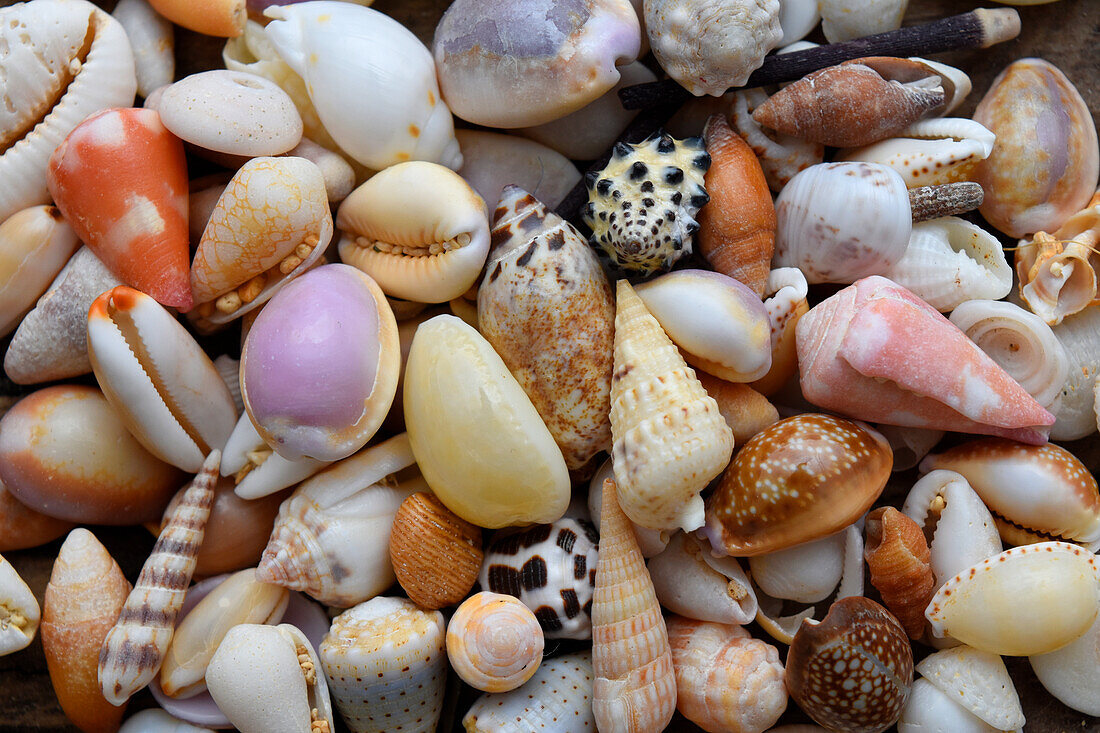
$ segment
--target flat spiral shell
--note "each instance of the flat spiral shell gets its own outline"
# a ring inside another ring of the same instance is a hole
[[[448,626],[446,637],[447,654],[454,669],[465,682],[478,689],[488,692],[505,692],[519,687],[533,675],[541,663],[544,644],[543,632],[534,615],[524,604],[514,597],[483,591],[466,600],[455,612]]]

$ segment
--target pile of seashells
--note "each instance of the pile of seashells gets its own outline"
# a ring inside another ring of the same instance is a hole
[[[907,0],[455,0],[439,22],[431,47],[365,1],[121,0],[111,15],[85,0],[32,0],[0,9],[0,292],[7,378],[27,388],[0,418],[0,551],[11,554],[62,538],[42,606],[8,561],[0,557],[0,655],[24,649],[39,633],[58,702],[81,731],[192,731],[233,727],[245,733],[429,731],[450,729],[459,687],[464,730],[658,733],[678,714],[710,733],[772,731],[791,701],[816,723],[786,731],[1014,731],[1026,721],[1002,656],[1027,657],[1046,690],[1077,712],[1100,715],[1100,491],[1088,467],[1056,443],[1094,434],[1100,414],[1099,153],[1093,117],[1069,78],[1043,59],[1019,59],[1001,72],[970,119],[948,117],[972,89],[964,71],[920,58],[830,56],[844,41],[899,29]],[[656,80],[660,71],[697,96],[653,134],[620,139],[634,118],[616,92]],[[147,525],[158,539],[133,585],[87,525]],[[222,69],[174,79],[173,24],[226,39]],[[786,86],[737,90],[775,49],[818,62]],[[973,39],[997,25],[1003,41],[1020,31],[1017,13],[1004,8],[959,15]],[[920,477],[896,506],[880,498],[893,473],[919,466]],[[161,707],[124,718],[128,699],[147,685]],[[584,187],[587,203],[555,214],[573,187]],[[827,46],[800,42],[820,21]],[[599,160],[584,176],[574,162]]]

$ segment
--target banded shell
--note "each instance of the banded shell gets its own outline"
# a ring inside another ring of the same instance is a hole
[[[581,211],[582,218],[592,231],[590,242],[601,250],[616,267],[647,274],[667,269],[692,251],[692,235],[700,228],[694,216],[709,199],[704,186],[704,176],[711,162],[701,138],[676,139],[660,130],[638,144],[617,143],[606,166],[601,171],[591,171],[584,176],[589,199]]]
[[[421,609],[407,599],[376,597],[338,615],[317,650],[336,708],[353,733],[379,733],[396,729],[413,733],[430,733],[435,730],[441,714],[447,671],[445,648],[445,624],[441,613]]]
[[[727,464],[733,448],[732,432],[722,417],[714,400],[709,397],[679,352],[626,280],[618,282],[611,406],[614,471],[619,490],[616,502],[633,521],[645,527],[691,531],[703,525],[703,503],[699,493]]]
[[[37,633],[41,615],[39,605],[32,592],[9,561],[0,556],[0,656],[18,651],[28,646],[32,641]]]
[[[419,492],[409,496],[397,510],[391,530],[389,546],[390,558],[397,580],[412,600],[421,608],[434,609],[457,604],[467,595],[477,580],[484,556],[481,547],[481,530],[452,513],[431,493]]]
[[[932,597],[935,585],[930,559],[930,551],[920,526],[912,519],[892,507],[883,507],[870,513],[866,520],[867,541],[864,553],[871,576],[871,582],[882,596],[884,605],[892,611],[911,639],[919,639],[923,634],[925,622],[924,611]]]
[[[823,145],[792,136],[770,131],[766,133],[752,115],[753,111],[767,100],[767,95],[761,88],[739,90],[734,93],[730,124],[749,145],[756,156],[771,191],[778,192],[799,172],[823,161],[824,151]]]
[[[978,122],[961,118],[934,118],[913,123],[893,137],[868,146],[841,151],[835,160],[850,161],[863,161],[886,165],[901,174],[908,188],[970,180],[979,162],[988,158],[994,147],[996,136]]]
[[[0,335],[6,335],[15,329],[24,315],[47,288],[79,246],[79,241],[56,207],[48,206],[36,206],[17,212],[0,224]]]
[[[505,692],[518,688],[530,679],[541,663],[544,645],[543,631],[532,612],[520,601],[512,596],[483,591],[472,596],[460,605],[448,623],[446,635],[447,655],[454,670],[468,685],[487,692]]]
[[[537,733],[554,728],[568,720],[569,730],[578,733],[597,730],[591,704],[593,675],[590,651],[582,651],[545,660],[526,685],[509,693],[488,693],[477,699],[462,719],[462,724],[467,733]]]
[[[933,632],[939,638],[947,636],[984,651],[1011,656],[1027,656],[1046,653],[1062,647],[1086,632],[1093,622],[1100,607],[1100,576],[1094,555],[1078,546],[1062,542],[1041,542],[1007,550],[966,569],[940,587],[925,611]],[[1019,604],[1021,598],[1029,599],[1028,604]]]
[[[672,612],[688,618],[720,624],[741,625],[751,623],[756,616],[758,608],[757,599],[747,576],[735,558],[716,558],[691,534],[677,532],[670,540],[664,551],[649,560],[648,569],[657,597],[663,607]]]
[[[999,656],[966,646],[961,646],[939,651],[924,658],[916,667],[917,672],[928,682],[986,724],[999,731],[1016,730],[1023,728],[1025,721],[1019,698],[1005,664]]]
[[[175,69],[173,24],[156,12],[146,0],[120,0],[111,14],[123,27],[130,42],[135,59],[135,66],[138,95],[147,99],[152,91],[173,81]]]

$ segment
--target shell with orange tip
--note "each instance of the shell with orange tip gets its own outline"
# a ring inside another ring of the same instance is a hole
[[[751,637],[742,627],[694,620],[674,615],[667,621],[669,642],[673,657],[677,687],[677,708],[684,716],[710,733],[759,733],[770,728],[782,714],[788,703],[783,667],[775,647]]]
[[[86,733],[109,733],[118,729],[125,707],[112,705],[101,694],[97,677],[98,658],[104,638],[115,623],[131,589],[119,566],[91,532],[81,527],[72,531],[61,546],[45,592],[41,637],[52,684],[60,705],[72,723]]]
[[[770,395],[779,390],[797,371],[796,326],[800,317],[810,310],[807,300],[808,284],[804,275],[798,268],[785,267],[772,270],[768,277],[764,303],[771,326],[772,365],[767,374],[749,385],[764,395]]]
[[[706,123],[704,138],[712,163],[705,176],[705,187],[711,198],[710,203],[701,210],[698,217],[700,228],[697,237],[701,254],[716,270],[746,284],[761,298],[765,292],[773,251],[777,221],[773,201],[760,164],[749,145],[732,129],[722,115],[713,115]]]
[[[609,479],[604,483],[602,500],[600,549],[592,607],[594,684],[592,708],[600,733],[660,733],[671,720],[676,708],[676,682],[671,650],[661,609],[630,523],[619,504],[615,482]]]
[[[180,26],[204,35],[229,38],[240,36],[243,32],[247,16],[245,0],[150,0],[150,4],[161,15]]]
[[[775,406],[762,394],[746,384],[729,382],[699,370],[697,377],[709,396],[715,400],[724,419],[733,432],[735,445],[741,445],[766,428],[779,420],[779,414]]]
[[[532,611],[518,599],[512,596],[483,591],[469,598],[458,607],[448,624],[446,636],[447,655],[455,671],[467,684],[486,692],[505,692],[520,687],[535,673],[541,663],[545,641],[542,629]]]
[[[110,269],[127,284],[148,294],[163,304],[185,311],[193,306],[188,277],[188,185],[183,143],[165,128],[156,112],[146,109],[109,109],[87,118],[71,132],[50,157],[47,181],[51,196],[76,233]]]
[[[930,551],[921,528],[913,520],[892,507],[882,507],[868,514],[865,526],[867,537],[864,553],[870,572],[871,582],[879,591],[887,608],[892,611],[911,639],[919,639],[923,633],[925,623],[924,612],[936,588],[930,561]]]

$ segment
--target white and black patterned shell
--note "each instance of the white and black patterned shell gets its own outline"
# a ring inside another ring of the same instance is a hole
[[[591,635],[591,605],[597,559],[598,533],[588,520],[565,517],[554,522],[497,534],[487,549],[475,593],[480,589],[514,596],[520,599],[536,616],[547,638],[589,639]]]
[[[582,209],[583,220],[593,230],[589,241],[605,254],[620,268],[648,274],[668,269],[679,259],[691,253],[692,235],[700,228],[694,217],[700,208],[710,200],[704,186],[704,178],[711,161],[700,136],[677,140],[661,130],[637,145],[620,142],[614,148],[611,159],[603,170],[590,172],[584,176],[590,199]]]

